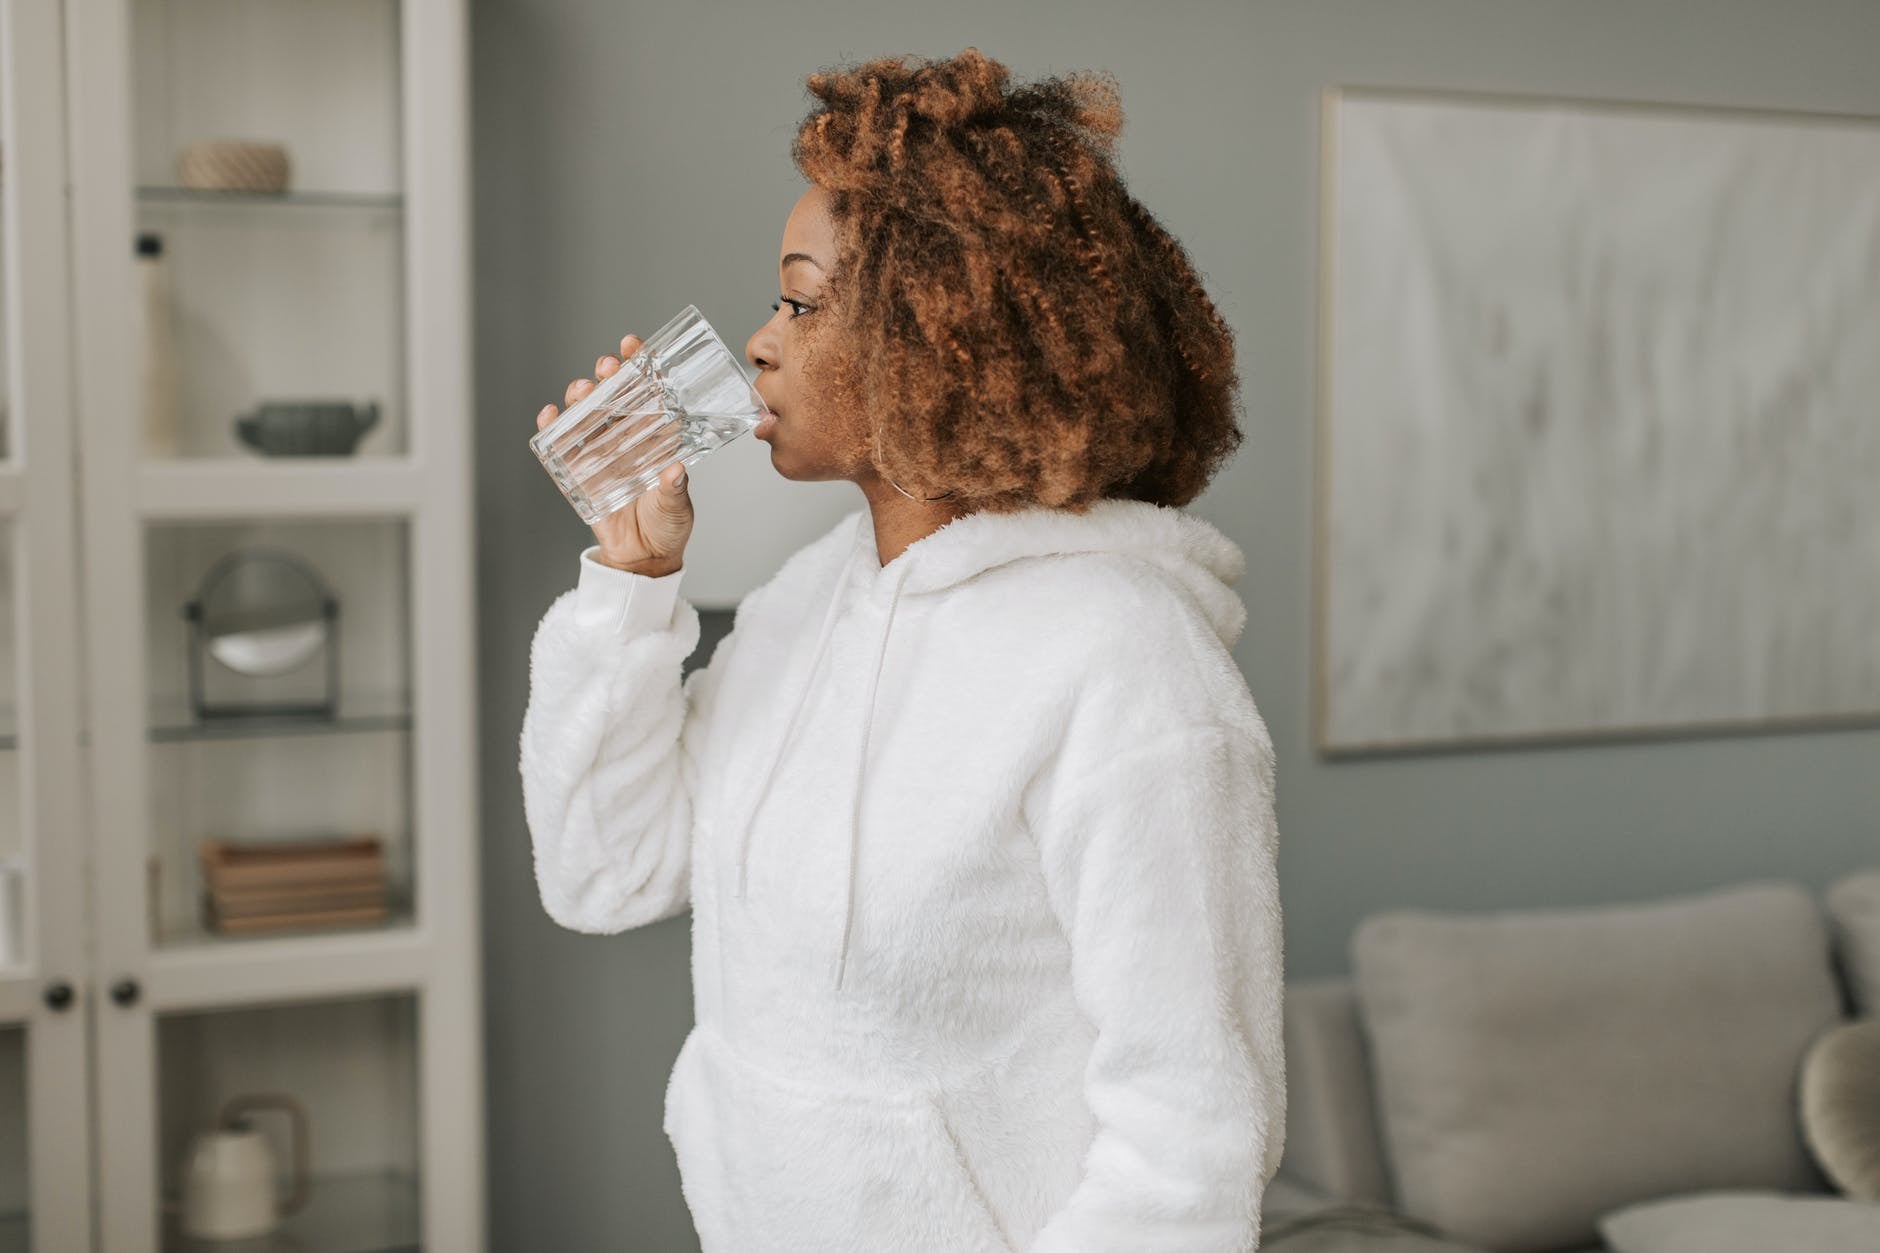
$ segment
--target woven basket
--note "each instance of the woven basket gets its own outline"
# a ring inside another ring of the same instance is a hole
[[[178,178],[180,185],[193,189],[256,192],[281,192],[287,189],[289,173],[288,154],[282,145],[270,143],[235,141],[204,141],[185,146],[178,156]]]

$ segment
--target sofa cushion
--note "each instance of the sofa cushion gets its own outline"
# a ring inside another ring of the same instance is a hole
[[[1372,1056],[1383,1138],[1400,1208],[1466,1240],[1517,1253],[1593,1243],[1598,1217],[1629,1202],[1716,1187],[1821,1189],[1795,1116],[1797,1073],[1806,1046],[1840,1015],[1826,926],[1808,893],[1790,883],[1753,885],[1652,903],[1467,916],[1404,910],[1370,917],[1353,933],[1353,965]]]
[[[1375,1115],[1373,1091],[1354,985],[1347,979],[1294,980],[1285,987],[1284,1034],[1288,1090],[1284,1154],[1281,1170],[1287,1175],[1339,1200],[1384,1205],[1391,1199]]]
[[[1341,1200],[1289,1176],[1283,1165],[1264,1189],[1261,1204],[1262,1224],[1269,1225],[1294,1217],[1342,1204]]]
[[[1880,869],[1855,873],[1831,885],[1826,894],[1827,909],[1833,923],[1839,957],[1856,1013],[1880,1017]]]
[[[1801,1119],[1805,1141],[1831,1181],[1852,1198],[1880,1203],[1880,1019],[1867,1019],[1830,1028],[1807,1050],[1801,1073]]]
[[[1838,1198],[1789,1196],[1760,1190],[1682,1196],[1629,1206],[1603,1218],[1598,1227],[1614,1253],[1849,1253],[1880,1248],[1880,1206]]]
[[[1341,1204],[1330,1208],[1263,1226],[1259,1247],[1264,1253],[1491,1253],[1479,1246],[1455,1240],[1427,1225],[1380,1206]]]

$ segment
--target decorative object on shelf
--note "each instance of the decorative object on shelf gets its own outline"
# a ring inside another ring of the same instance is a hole
[[[299,400],[277,400],[261,402],[253,413],[240,415],[235,420],[236,432],[243,443],[263,454],[278,456],[345,456],[353,454],[361,437],[377,423],[381,407],[374,401],[359,407],[347,401]]]
[[[154,232],[142,232],[136,239],[136,253],[143,299],[143,311],[140,392],[145,453],[150,457],[175,457],[179,452],[176,406],[177,380],[174,347],[170,274],[162,237]]]
[[[228,553],[210,569],[183,613],[190,623],[188,654],[192,709],[197,718],[336,716],[338,704],[339,604],[315,569],[297,555],[282,550],[254,547]],[[324,655],[323,674],[314,674],[311,664]]]
[[[214,933],[241,934],[275,930],[362,925],[385,921],[388,901],[386,864],[380,839],[374,835],[258,840],[203,839],[197,849],[204,884],[203,905],[205,927]]]
[[[304,1106],[284,1093],[261,1093],[234,1097],[223,1106],[212,1129],[198,1135],[192,1143],[184,1175],[181,1217],[184,1234],[190,1238],[220,1240],[254,1238],[272,1233],[281,1219],[303,1209],[311,1197],[310,1128]],[[284,1198],[277,1196],[275,1156],[264,1134],[254,1125],[251,1115],[268,1109],[289,1115],[293,1153],[291,1167],[292,1191]]]
[[[289,186],[290,164],[286,148],[278,143],[231,140],[193,142],[179,152],[177,167],[178,181],[182,186],[200,190],[270,193],[284,192]]]
[[[1325,753],[1880,725],[1880,581],[1871,577],[1878,534],[1880,264],[1880,118],[1457,93],[1340,89],[1327,94],[1325,116],[1314,738]]]

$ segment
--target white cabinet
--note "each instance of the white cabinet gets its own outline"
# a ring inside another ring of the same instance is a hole
[[[177,1213],[189,1149],[233,1096],[284,1093],[308,1111],[312,1191],[272,1247],[300,1250],[481,1250],[485,1237],[474,681],[466,9],[454,0],[0,0],[0,184],[5,456],[0,462],[0,877],[0,1075],[0,1249],[134,1253],[193,1248]],[[347,837],[371,846],[370,877],[320,886],[310,860],[291,886],[212,882],[203,857],[216,845],[258,850]],[[285,1169],[291,1137],[267,1114],[256,1117]],[[249,190],[203,187],[207,167],[252,184]]]

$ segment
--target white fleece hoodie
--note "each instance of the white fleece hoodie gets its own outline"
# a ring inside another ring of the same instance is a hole
[[[520,766],[541,901],[557,923],[583,932],[615,932],[692,910],[696,1022],[671,1071],[664,1121],[705,1253],[1242,1253],[1256,1246],[1262,1194],[1279,1161],[1285,1112],[1272,744],[1230,650],[1247,616],[1231,586],[1244,569],[1240,550],[1202,519],[1146,503],[1105,500],[1085,512],[973,513],[916,542],[883,568],[865,509],[849,515],[744,599],[708,666],[679,678],[700,630],[676,583],[612,570],[584,552],[578,585],[548,608],[534,640]]]

